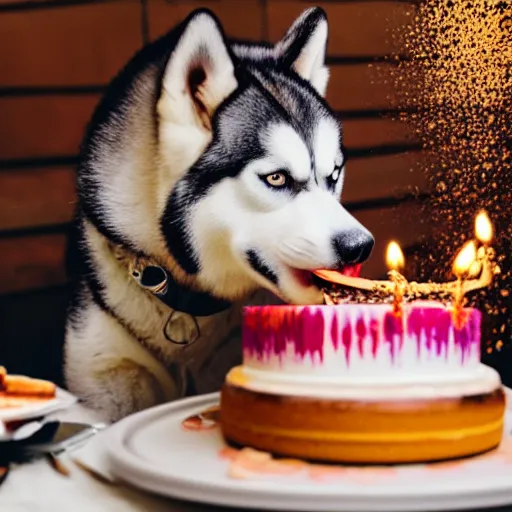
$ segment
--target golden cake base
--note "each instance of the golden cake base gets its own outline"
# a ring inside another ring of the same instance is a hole
[[[454,398],[373,401],[324,399],[275,395],[257,392],[226,383],[221,392],[220,422],[223,435],[228,442],[240,446],[247,446],[276,455],[325,462],[368,464],[414,463],[444,460],[474,455],[497,447],[502,439],[505,397],[501,388],[489,393],[473,396]]]

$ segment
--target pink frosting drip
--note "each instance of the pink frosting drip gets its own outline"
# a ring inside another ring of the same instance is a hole
[[[337,316],[333,316],[331,324],[331,336],[335,350],[337,351],[339,347],[338,338],[338,321]]]
[[[364,340],[366,336],[367,332],[367,329],[363,316],[359,317],[356,323],[356,333],[358,340],[358,345],[359,353],[360,357],[363,357],[364,353]]]
[[[481,315],[479,311],[472,309],[464,310],[464,319],[462,327],[460,329],[453,325],[453,319],[451,310],[446,308],[415,307],[410,310],[407,320],[408,334],[416,340],[418,353],[420,356],[422,348],[421,344],[423,339],[425,339],[425,348],[427,352],[431,352],[434,348],[436,356],[448,355],[448,344],[450,331],[453,332],[455,346],[459,346],[461,353],[463,363],[469,355],[474,345],[479,349],[480,341]]]
[[[264,307],[248,307],[244,309],[243,336],[244,350],[261,358],[274,354],[279,356],[286,351],[286,344],[290,342],[294,343],[295,353],[302,358],[309,354],[313,359],[316,353],[322,361],[323,359],[324,333],[325,329],[323,313],[319,310],[314,311],[308,308],[300,310],[293,306],[268,306]]]
[[[379,326],[378,321],[374,318],[373,317],[370,321],[370,334],[372,341],[372,354],[375,359],[378,350],[380,337],[379,336]]]
[[[383,324],[383,340],[387,345],[390,353],[392,361],[395,361],[397,350],[401,349],[403,345],[404,330],[403,327],[403,317],[395,315],[391,310],[385,313]]]
[[[244,349],[248,355],[264,359],[276,354],[279,358],[286,352],[288,344],[292,344],[295,354],[301,358],[309,356],[313,359],[317,356],[322,362],[324,355],[324,342],[331,343],[336,351],[343,350],[348,365],[354,348],[362,359],[370,348],[372,356],[376,357],[381,346],[389,352],[394,362],[406,342],[416,344],[418,357],[423,357],[423,352],[433,354],[438,357],[447,357],[450,332],[453,337],[455,345],[459,347],[463,363],[467,359],[472,351],[479,351],[481,314],[475,309],[464,309],[464,319],[462,327],[458,329],[454,326],[451,311],[444,307],[431,307],[417,303],[405,307],[402,316],[395,315],[390,309],[372,305],[358,305],[336,306],[336,313],[327,324],[326,319],[327,307],[312,307],[278,306],[248,307],[244,309],[243,338]]]

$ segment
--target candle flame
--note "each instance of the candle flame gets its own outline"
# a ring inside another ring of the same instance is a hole
[[[453,271],[456,276],[460,278],[467,274],[477,257],[477,252],[476,245],[474,241],[470,241],[465,244],[456,257],[453,266]]]
[[[478,214],[475,219],[475,230],[476,238],[482,243],[487,244],[491,242],[493,238],[494,234],[493,226],[486,211],[482,210]]]
[[[405,266],[405,260],[404,255],[398,243],[392,240],[388,245],[387,249],[386,258],[386,262],[389,269],[398,271]]]

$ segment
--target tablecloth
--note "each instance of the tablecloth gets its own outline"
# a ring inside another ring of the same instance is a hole
[[[59,461],[69,472],[69,476],[64,476],[51,467],[47,460],[40,460],[12,468],[6,480],[0,487],[0,512],[207,512],[235,510],[176,501],[153,496],[130,488],[119,483],[105,482],[92,476],[74,463],[75,458],[85,461],[91,460],[100,455],[97,450],[90,450],[89,445],[96,442],[94,437],[84,448],[59,457]],[[53,417],[62,420],[92,423],[101,422],[102,417],[78,403],[68,409],[51,415]],[[507,389],[508,405],[512,405],[512,392]],[[512,506],[500,510],[512,511]]]

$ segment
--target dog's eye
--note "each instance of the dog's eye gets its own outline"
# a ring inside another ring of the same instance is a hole
[[[276,172],[265,176],[265,180],[269,185],[273,187],[280,188],[286,186],[288,183],[288,177],[285,173],[281,172]]]

